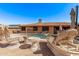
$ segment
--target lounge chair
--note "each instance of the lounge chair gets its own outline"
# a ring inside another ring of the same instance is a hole
[[[60,33],[55,40],[54,38],[47,39],[48,42],[47,45],[52,52],[56,55],[59,56],[64,56],[75,55],[79,55],[79,51],[78,47],[79,49],[79,44],[74,44],[73,42],[74,38],[78,33],[76,29],[72,29],[68,30],[65,32]]]

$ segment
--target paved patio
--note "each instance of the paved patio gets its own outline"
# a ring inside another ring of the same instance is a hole
[[[39,51],[34,52],[30,49],[23,49],[17,48],[13,49],[5,48],[0,48],[0,56],[53,56],[54,55],[49,49],[46,44],[46,42],[41,42],[39,43],[40,45],[41,50]]]

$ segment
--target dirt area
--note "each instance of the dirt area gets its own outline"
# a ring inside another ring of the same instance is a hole
[[[54,56],[54,55],[49,49],[46,44],[46,42],[40,42],[40,46],[41,50],[39,51],[34,52],[30,49],[23,49],[17,48],[13,49],[5,48],[0,48],[0,56]]]

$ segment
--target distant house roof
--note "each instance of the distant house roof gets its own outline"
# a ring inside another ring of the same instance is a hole
[[[70,26],[70,23],[66,22],[47,22],[43,23],[37,23],[27,24],[23,24],[19,26],[56,26],[60,25],[65,26]]]
[[[20,29],[19,25],[9,25],[9,29]]]

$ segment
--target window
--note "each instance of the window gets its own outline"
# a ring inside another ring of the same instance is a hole
[[[37,25],[36,27],[35,25],[33,28],[33,31],[37,31],[38,29]]]
[[[49,29],[49,27],[47,26],[43,26],[42,29],[42,31],[48,31]]]
[[[26,27],[22,27],[21,29],[22,31],[26,31]]]
[[[57,34],[59,30],[59,26],[55,26],[54,29],[54,34]]]
[[[63,30],[66,30],[70,28],[71,27],[63,27]]]

